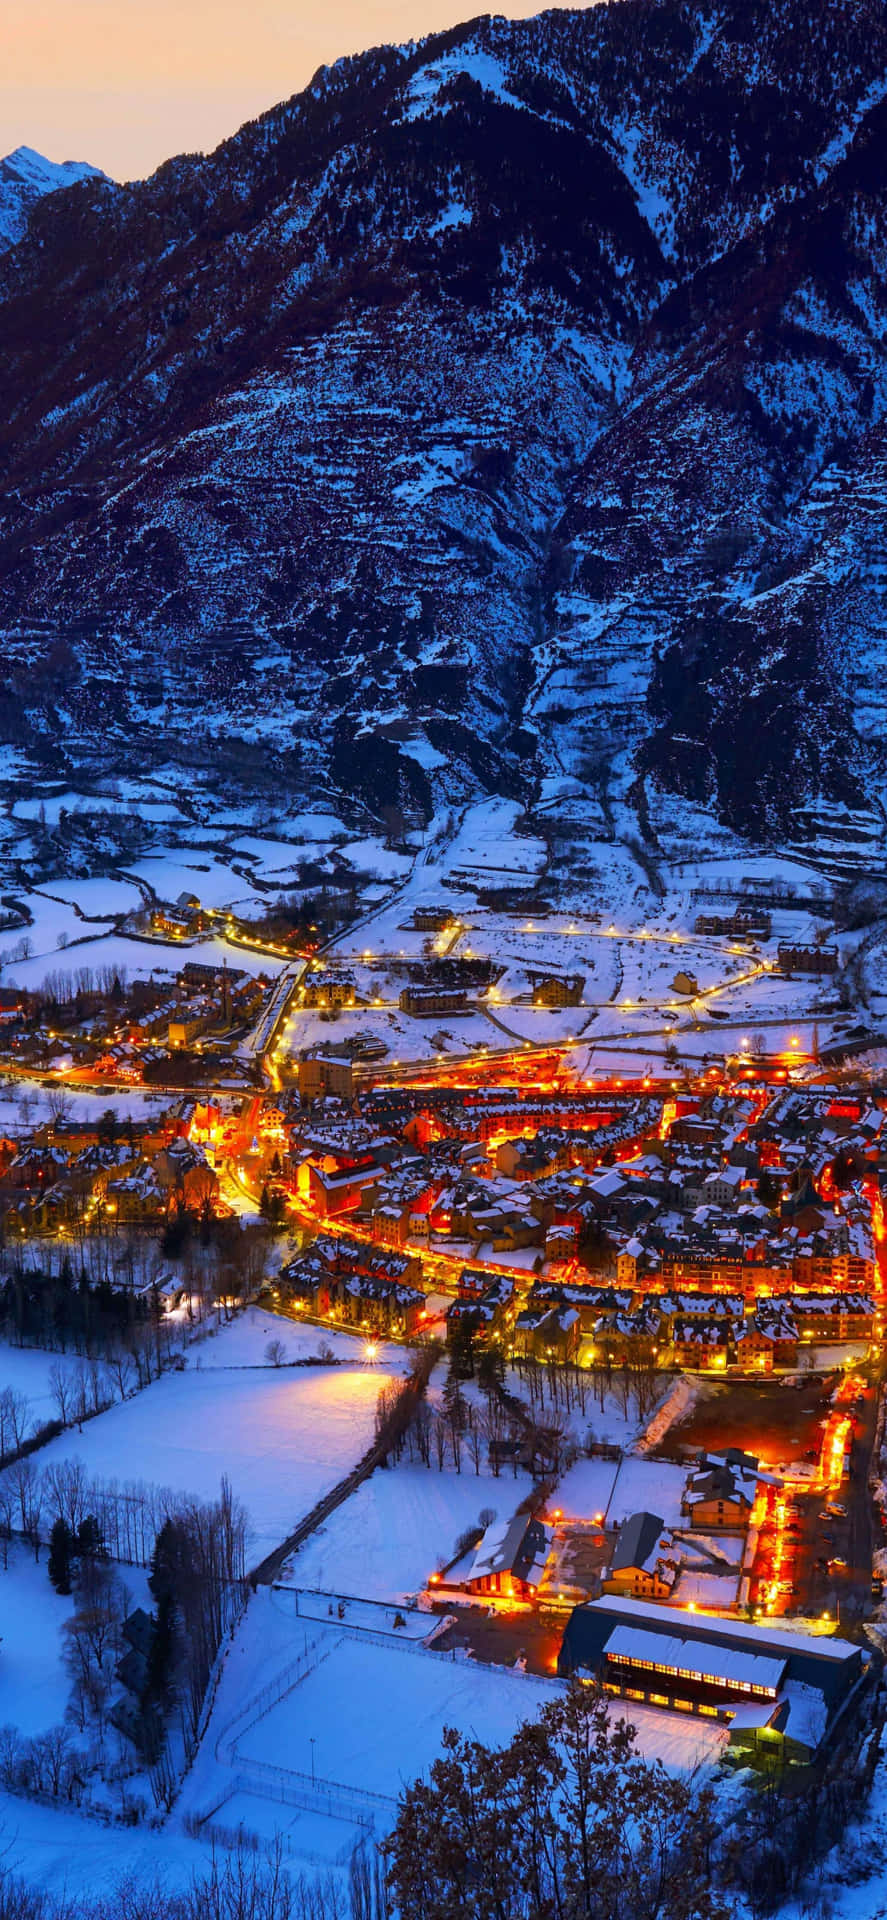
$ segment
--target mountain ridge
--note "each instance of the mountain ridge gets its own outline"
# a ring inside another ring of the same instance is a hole
[[[32,208],[48,194],[66,189],[88,179],[106,179],[101,170],[86,162],[67,161],[62,163],[51,162],[34,149],[22,144],[0,160],[0,253],[17,244],[26,234]]]
[[[381,48],[321,70],[304,92],[241,129],[207,158],[180,156],[134,187],[88,181],[33,208],[24,242],[0,261],[0,612],[8,658],[0,721],[20,746],[57,764],[107,764],[134,742],[148,755],[180,751],[196,725],[252,778],[265,759],[285,781],[334,780],[377,806],[397,797],[427,813],[435,791],[479,785],[525,796],[579,783],[589,810],[625,808],[650,832],[650,794],[669,791],[758,837],[794,832],[797,811],[849,804],[883,819],[884,715],[879,699],[880,544],[861,499],[880,484],[887,276],[882,164],[887,36],[881,8],[824,1],[810,7],[706,0],[621,0],[621,4],[512,22],[486,16],[402,49]]]

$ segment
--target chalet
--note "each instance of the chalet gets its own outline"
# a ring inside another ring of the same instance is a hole
[[[681,1511],[687,1517],[693,1529],[705,1532],[743,1530],[748,1526],[755,1493],[755,1482],[724,1463],[708,1462],[690,1478],[682,1498]]]
[[[128,1173],[106,1183],[103,1196],[121,1224],[145,1224],[162,1218],[169,1200],[169,1187],[162,1186],[149,1162],[141,1161]]]
[[[865,1294],[795,1294],[787,1297],[801,1339],[827,1341],[868,1341],[871,1337],[875,1310],[873,1300]]]
[[[789,1303],[784,1300],[771,1298],[764,1299],[758,1298],[754,1316],[756,1326],[769,1337],[773,1345],[773,1366],[796,1367],[798,1352],[798,1328],[797,1321]]]
[[[374,1334],[386,1336],[407,1337],[419,1331],[427,1316],[425,1296],[420,1291],[386,1278],[354,1272],[337,1277],[331,1288],[331,1303],[333,1315]]]
[[[743,1183],[747,1178],[746,1170],[740,1166],[727,1165],[707,1175],[702,1183],[703,1194],[706,1201],[722,1207],[731,1207],[735,1205]]]
[[[606,1358],[612,1365],[637,1364],[654,1366],[658,1364],[662,1326],[662,1319],[654,1301],[642,1301],[636,1312],[618,1311],[602,1315],[593,1326],[594,1355]],[[667,1340],[663,1339],[662,1346],[667,1345]]]
[[[638,1598],[666,1599],[673,1588],[679,1568],[677,1558],[669,1559],[670,1540],[663,1536],[663,1520],[657,1515],[642,1511],[631,1516],[621,1525],[609,1567],[602,1581],[603,1592],[633,1595]]]
[[[735,1329],[734,1340],[735,1364],[742,1369],[758,1374],[772,1373],[774,1364],[776,1341],[766,1327],[760,1324],[755,1316],[751,1316]]]
[[[536,1307],[525,1308],[516,1318],[514,1326],[514,1344],[516,1353],[539,1360],[554,1360],[562,1364],[574,1360],[579,1351],[580,1339],[580,1317],[576,1308],[567,1304],[548,1309]]]
[[[531,1601],[535,1598],[551,1545],[552,1531],[542,1521],[519,1514],[510,1521],[495,1521],[485,1531],[475,1551],[474,1558],[462,1584],[467,1592]]]
[[[495,1150],[495,1165],[507,1178],[519,1180],[538,1180],[564,1170],[570,1164],[571,1156],[569,1143],[563,1134],[540,1132],[532,1136],[513,1138],[502,1143]]]
[[[331,1309],[331,1292],[334,1282],[334,1278],[327,1267],[312,1250],[302,1257],[281,1269],[277,1279],[277,1285],[283,1298],[297,1307],[301,1306],[316,1318],[327,1318]]]
[[[203,1149],[178,1136],[174,1139],[155,1156],[152,1163],[155,1178],[169,1200],[195,1210],[213,1202],[218,1192],[219,1181],[215,1170],[210,1166]]]
[[[781,972],[788,975],[799,973],[820,976],[836,972],[839,964],[838,950],[836,946],[798,943],[780,943],[777,949],[778,964]]]

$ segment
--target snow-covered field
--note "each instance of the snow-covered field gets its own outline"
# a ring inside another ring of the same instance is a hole
[[[232,1320],[197,1338],[188,1350],[189,1366],[200,1369],[269,1367],[265,1354],[269,1341],[280,1340],[285,1350],[284,1365],[317,1356],[321,1347],[331,1349],[336,1358],[351,1366],[365,1367],[365,1341],[358,1336],[323,1327],[305,1325],[257,1307],[248,1307]],[[409,1349],[385,1343],[375,1343],[374,1371],[385,1373],[407,1370],[412,1356]]]
[[[0,1832],[2,1836],[4,1869],[26,1880],[28,1884],[66,1901],[98,1895],[109,1898],[124,1881],[146,1888],[159,1882],[184,1889],[195,1875],[204,1874],[211,1862],[211,1845],[190,1839],[175,1826],[156,1831],[143,1827],[107,1826],[76,1812],[35,1803],[0,1792]]]
[[[57,1366],[67,1375],[74,1377],[78,1373],[81,1363],[77,1355],[55,1353],[42,1348],[22,1348],[0,1341],[0,1392],[9,1387],[28,1400],[32,1420],[45,1420],[54,1417],[56,1413],[50,1382],[52,1371]]]
[[[282,1541],[322,1494],[336,1484],[360,1458],[372,1440],[375,1404],[380,1386],[388,1375],[380,1367],[229,1371],[219,1366],[167,1375],[136,1396],[91,1420],[80,1433],[67,1432],[41,1452],[41,1465],[68,1458],[81,1459],[90,1473],[103,1478],[146,1481],[205,1499],[217,1498],[222,1474],[227,1474],[251,1521],[250,1558],[257,1562]]]
[[[15,1543],[10,1550],[8,1570],[0,1571],[0,1725],[14,1725],[26,1736],[36,1735],[62,1722],[72,1683],[63,1666],[63,1626],[73,1612],[74,1600],[57,1595],[49,1581],[44,1554],[37,1564],[30,1548]]]
[[[290,1780],[342,1788],[359,1806],[363,1794],[381,1832],[392,1823],[395,1802],[404,1785],[427,1770],[439,1753],[444,1726],[455,1726],[491,1745],[505,1744],[523,1720],[536,1717],[545,1703],[558,1695],[560,1684],[432,1651],[411,1650],[396,1639],[353,1633],[337,1622],[306,1623],[295,1614],[294,1595],[260,1589],[252,1600],[227,1657],[207,1735],[184,1791],[182,1813],[217,1807],[227,1788],[272,1797]],[[633,1706],[641,1752],[659,1756],[668,1767],[688,1769],[715,1756],[724,1743],[723,1731],[706,1723]],[[384,1796],[382,1803],[372,1806],[372,1795]]]
[[[467,1461],[461,1474],[406,1464],[375,1472],[320,1528],[289,1563],[286,1578],[301,1586],[376,1599],[399,1599],[422,1590],[430,1574],[454,1557],[459,1536],[477,1521],[482,1508],[494,1509],[497,1518],[510,1518],[532,1487],[528,1475],[494,1477],[486,1472],[477,1477]]]

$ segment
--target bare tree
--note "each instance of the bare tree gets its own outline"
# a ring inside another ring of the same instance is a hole
[[[40,1527],[43,1508],[43,1478],[32,1460],[25,1458],[15,1462],[7,1470],[6,1478],[12,1490],[13,1500],[21,1532],[34,1548],[35,1558],[39,1559]]]
[[[58,1417],[63,1425],[67,1425],[71,1413],[73,1398],[71,1381],[68,1371],[63,1365],[55,1363],[49,1372],[49,1387],[57,1409]]]
[[[0,1460],[18,1451],[28,1434],[30,1423],[30,1404],[25,1396],[8,1386],[0,1394]]]

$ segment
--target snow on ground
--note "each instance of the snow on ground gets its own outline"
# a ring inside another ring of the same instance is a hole
[[[129,870],[147,883],[161,900],[173,902],[184,892],[195,895],[203,906],[216,909],[227,907],[251,890],[243,876],[202,849],[160,848],[147,855]]]
[[[0,1725],[14,1725],[26,1736],[36,1735],[63,1721],[71,1684],[62,1662],[62,1627],[73,1611],[73,1598],[58,1596],[50,1584],[44,1556],[38,1565],[29,1547],[11,1546],[7,1571],[0,1570]]]
[[[619,1463],[598,1459],[581,1459],[570,1468],[559,1483],[554,1498],[565,1518],[593,1518],[602,1513],[607,1524],[620,1523],[633,1513],[644,1510],[658,1514],[667,1527],[681,1525],[680,1501],[686,1480],[686,1469],[668,1462],[629,1456]]]
[[[41,1465],[69,1458],[81,1459],[91,1475],[122,1480],[141,1480],[209,1500],[218,1497],[221,1476],[226,1473],[251,1519],[250,1559],[255,1563],[281,1543],[322,1494],[345,1476],[371,1443],[378,1390],[390,1374],[374,1368],[246,1369],[241,1373],[217,1367],[166,1375],[133,1398],[110,1409],[88,1423],[82,1433],[67,1432],[40,1452]]]
[[[20,1347],[0,1341],[0,1393],[8,1387],[28,1400],[32,1420],[45,1420],[55,1417],[57,1412],[50,1385],[50,1375],[56,1366],[66,1375],[76,1376],[82,1363],[77,1355],[70,1353],[63,1354],[40,1348]]]
[[[275,975],[287,964],[285,960],[257,952],[237,942],[215,938],[190,942],[169,943],[152,938],[142,939],[114,933],[85,940],[79,938],[77,945],[49,956],[36,954],[28,960],[11,962],[4,972],[4,983],[32,989],[40,984],[48,972],[75,976],[81,968],[113,968],[129,979],[154,974],[176,975],[188,960],[221,966],[224,959],[230,969]]]
[[[20,940],[27,939],[34,955],[43,955],[46,960],[46,971],[52,970],[58,961],[64,966],[66,944],[81,941],[85,935],[100,931],[93,923],[81,921],[70,902],[49,898],[43,893],[34,891],[22,898],[31,915],[31,924],[24,928],[7,930],[0,938],[2,949],[9,957],[4,966],[6,977],[19,963],[14,959]],[[76,963],[76,949],[67,962],[68,968]],[[108,910],[109,926],[113,916]]]
[[[709,1609],[730,1611],[735,1607],[739,1582],[738,1575],[717,1575],[686,1571],[681,1573],[672,1595],[674,1605],[685,1607],[691,1605]]]
[[[289,1562],[285,1578],[296,1585],[377,1599],[399,1599],[422,1590],[431,1574],[455,1557],[457,1539],[469,1526],[478,1525],[481,1509],[492,1508],[500,1519],[510,1518],[531,1490],[530,1478],[524,1473],[495,1478],[487,1471],[477,1477],[466,1457],[461,1474],[407,1463],[375,1472],[324,1524]]]
[[[0,1832],[2,1836],[4,1869],[45,1892],[66,1900],[111,1894],[125,1880],[146,1889],[158,1882],[184,1889],[194,1875],[205,1873],[211,1864],[211,1847],[166,1827],[156,1832],[143,1827],[106,1826],[77,1813],[0,1793]]]
[[[43,895],[51,895],[79,907],[84,915],[101,919],[136,910],[142,906],[142,896],[134,883],[107,876],[89,878],[60,878],[46,883],[38,892]],[[88,931],[88,926],[81,924],[81,931]]]
[[[337,1634],[335,1627],[316,1628],[323,1647],[333,1642],[328,1658],[237,1741],[237,1754],[245,1760],[279,1757],[296,1770],[310,1771],[313,1740],[315,1770],[320,1777],[358,1790],[372,1782],[372,1791],[394,1798],[439,1755],[444,1726],[456,1726],[493,1745],[505,1744],[524,1719],[535,1717],[555,1692],[553,1684],[429,1652],[410,1654],[395,1646],[369,1644]]]
[[[93,1087],[66,1087],[67,1112],[72,1120],[94,1121],[109,1108],[113,1108],[121,1119],[139,1119],[163,1113],[174,1104],[176,1096],[167,1089],[156,1090],[115,1083],[104,1083]],[[31,1078],[19,1077],[6,1081],[0,1078],[0,1129],[13,1139],[50,1117],[49,1089],[42,1079],[36,1076]]]
[[[301,1324],[285,1316],[277,1315],[256,1307],[248,1307],[228,1323],[216,1327],[194,1341],[188,1353],[189,1365],[200,1369],[266,1367],[265,1351],[270,1340],[280,1340],[286,1350],[284,1364],[316,1356],[322,1346],[331,1349],[336,1358],[353,1365],[364,1366],[366,1341],[362,1337],[319,1326]],[[375,1369],[385,1373],[408,1370],[413,1355],[409,1349],[389,1343],[376,1343]]]
[[[452,1726],[493,1746],[506,1743],[523,1720],[537,1717],[544,1704],[560,1695],[560,1683],[426,1650],[411,1651],[395,1637],[352,1633],[346,1623],[306,1622],[295,1616],[295,1595],[260,1589],[252,1600],[226,1660],[208,1733],[184,1792],[182,1812],[217,1805],[227,1783],[261,1793],[263,1767],[273,1769],[266,1790],[271,1794],[293,1774],[340,1786],[356,1796],[367,1790],[390,1799],[377,1813],[382,1830],[391,1822],[398,1793],[439,1755],[443,1726]],[[675,1767],[688,1767],[720,1750],[724,1732],[699,1721],[633,1706],[641,1750]],[[256,1718],[247,1710],[256,1701]]]

